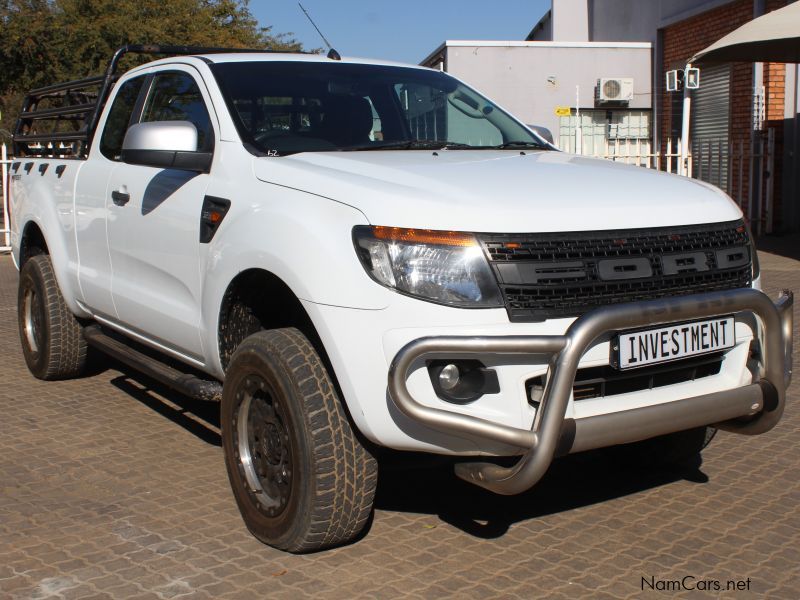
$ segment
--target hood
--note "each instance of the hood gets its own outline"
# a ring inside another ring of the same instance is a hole
[[[280,158],[254,158],[254,173],[260,180],[326,197],[351,206],[363,212],[371,224],[401,227],[500,233],[575,231],[673,226],[727,221],[742,218],[740,209],[719,189],[698,181],[649,169],[553,151],[442,150],[436,151],[381,151],[302,153]]]

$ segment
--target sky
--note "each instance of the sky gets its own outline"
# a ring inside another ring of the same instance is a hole
[[[550,6],[549,0],[302,0],[303,5],[332,45],[343,55],[392,60],[417,64],[447,39],[494,40],[523,40]],[[289,32],[308,49],[325,47],[323,42],[298,6],[297,0],[250,0],[249,8],[262,26],[273,26],[273,33]]]

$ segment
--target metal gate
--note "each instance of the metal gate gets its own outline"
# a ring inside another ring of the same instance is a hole
[[[774,128],[769,128],[765,131],[758,132],[750,139],[731,140],[727,137],[693,142],[688,164],[689,176],[708,182],[722,189],[740,206],[747,216],[752,228],[757,234],[772,233],[775,219],[774,208],[775,132]]]
[[[0,234],[2,234],[2,242],[0,242],[0,252],[11,251],[10,240],[10,221],[8,217],[9,213],[9,200],[8,179],[10,161],[8,159],[6,144],[0,145],[0,188],[2,199],[2,215],[0,215]]]
[[[727,151],[730,141],[730,101],[731,67],[727,64],[703,68],[702,86],[694,92],[691,129],[691,152],[696,156],[704,155],[706,162],[704,169],[698,170],[696,164],[694,169],[697,178],[715,185],[724,189],[729,176],[729,155]]]
[[[748,139],[733,139],[727,134],[719,138],[707,137],[701,140],[695,139],[687,157],[687,175],[715,185],[727,193],[744,211],[754,231],[759,234],[772,232],[775,217],[774,202],[775,130],[770,128]],[[622,144],[584,146],[582,154],[638,166],[675,173],[681,157],[681,139],[667,138],[662,148],[654,148],[637,140],[633,144],[629,139]]]

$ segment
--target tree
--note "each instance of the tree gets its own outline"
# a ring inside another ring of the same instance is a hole
[[[301,50],[301,45],[288,34],[273,34],[270,27],[261,27],[248,8],[248,0],[0,0],[0,105],[3,115],[0,127],[12,130],[25,92],[31,88],[101,73],[115,50],[126,44],[160,44],[211,46],[266,49]],[[122,69],[152,58],[132,56],[121,65]]]

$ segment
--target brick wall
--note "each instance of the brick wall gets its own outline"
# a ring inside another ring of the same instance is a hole
[[[663,63],[665,71],[684,67],[689,58],[753,18],[753,0],[738,0],[669,26],[663,30]],[[753,102],[753,63],[732,63],[731,68],[730,130],[730,139],[736,148],[741,140],[745,148],[749,147],[753,122],[752,108]],[[776,153],[774,189],[775,215],[779,215],[781,182],[780,178],[782,151],[785,69],[783,64],[767,63],[764,67],[764,82],[766,94],[765,127],[776,127]],[[679,112],[673,115],[673,110],[680,111],[680,103],[673,93],[667,93],[665,87],[665,77],[662,72],[661,120],[660,129],[663,141],[674,135],[673,120],[679,118]],[[739,177],[733,178],[731,196],[737,198],[740,194],[743,199],[743,210],[747,211],[746,201],[749,184],[749,173],[745,170],[739,190]],[[786,5],[786,0],[767,0],[767,12]]]

